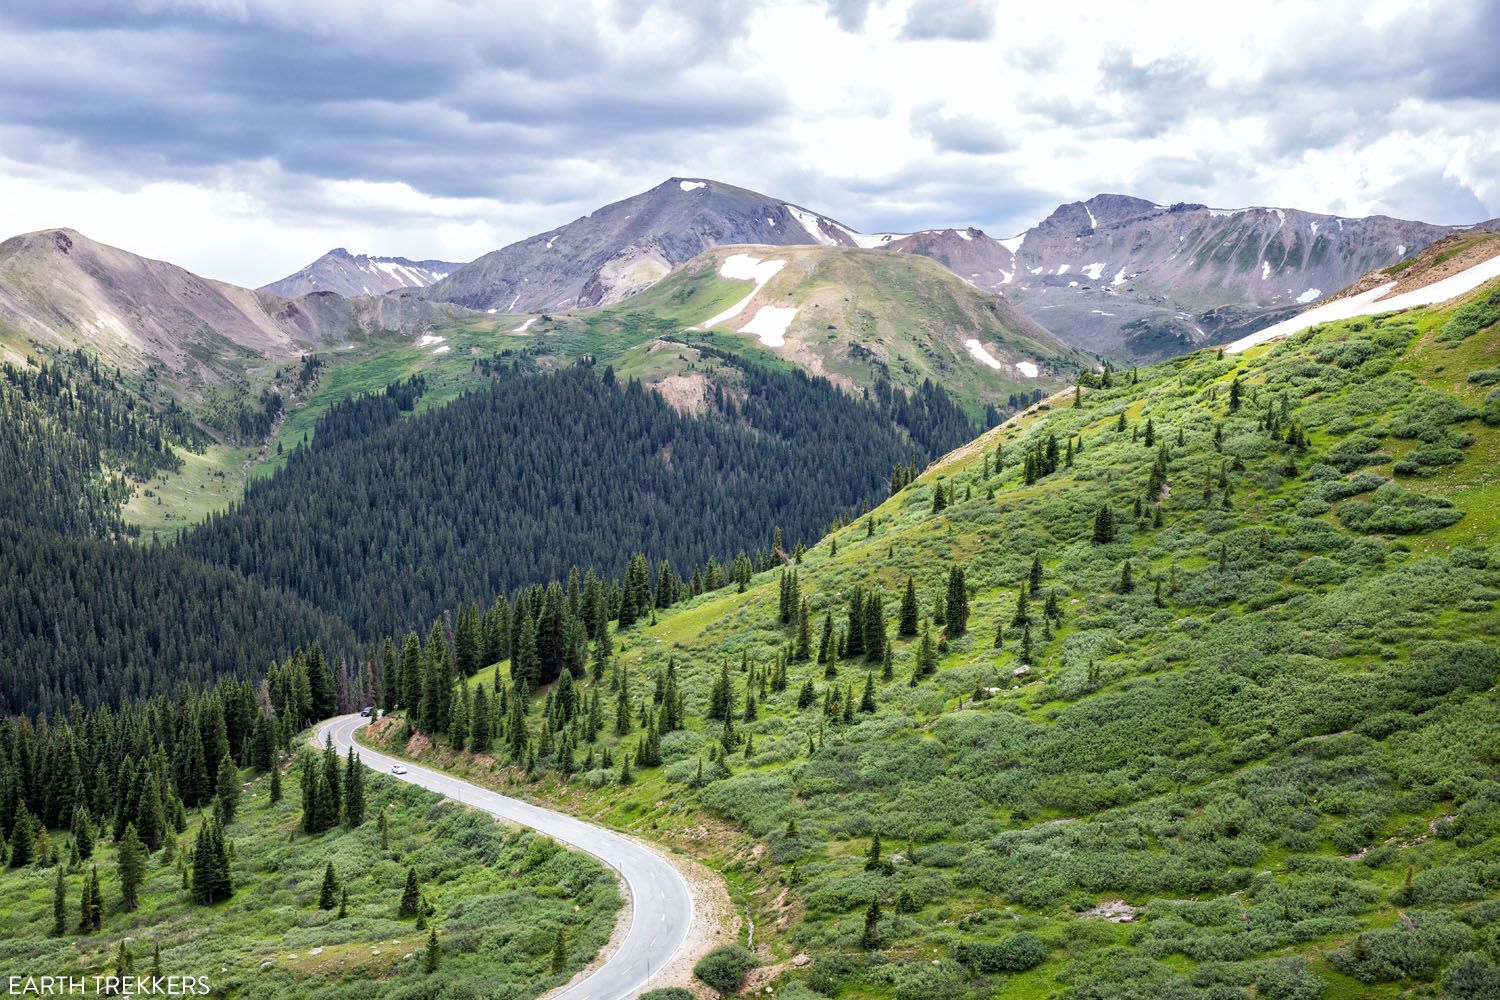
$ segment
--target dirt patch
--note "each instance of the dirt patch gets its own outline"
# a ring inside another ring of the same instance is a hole
[[[702,412],[706,404],[710,381],[707,376],[700,372],[667,376],[653,386],[667,403],[680,412],[696,414]]]

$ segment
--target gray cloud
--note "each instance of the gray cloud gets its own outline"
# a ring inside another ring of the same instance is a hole
[[[947,112],[934,104],[912,110],[910,118],[913,132],[927,136],[942,150],[973,154],[992,154],[1010,151],[1016,147],[1016,138],[996,124],[968,115]]]
[[[889,48],[869,86],[853,87],[833,111],[791,82],[752,34],[758,17],[788,10],[735,0],[617,0],[596,13],[517,0],[381,5],[331,0],[300,6],[269,0],[74,0],[9,0],[0,9],[0,157],[31,178],[57,170],[123,192],[165,179],[252,193],[277,224],[409,234],[432,227],[431,199],[486,199],[492,216],[477,222],[511,238],[549,228],[674,175],[710,176],[804,204],[871,231],[973,225],[1007,236],[1067,204],[1106,189],[1169,201],[1285,203],[1275,186],[1318,158],[1342,165],[1393,134],[1424,135],[1440,120],[1453,135],[1483,137],[1500,131],[1500,64],[1482,41],[1500,36],[1500,0],[1484,0],[1367,27],[1358,17],[1338,16],[1337,36],[1310,32],[1264,54],[1258,81],[1215,84],[1217,66],[1183,57],[1143,59],[1129,32],[1054,38],[997,23],[993,1],[914,0],[904,16],[870,0],[810,0],[812,18],[829,52],[866,43]],[[1433,165],[1418,148],[1397,182],[1349,179],[1346,198],[1399,215],[1460,223],[1496,213],[1500,190]],[[987,41],[956,50],[1024,82],[989,93],[969,91],[955,61],[952,88],[929,40]],[[401,182],[416,190],[411,200],[329,203],[328,181]],[[1224,123],[1254,118],[1242,148],[1193,137]],[[830,134],[870,143],[865,160],[817,145],[825,123]],[[786,50],[819,66],[826,47],[781,37]],[[1055,157],[1061,180],[1037,169],[1037,147]],[[849,71],[829,58],[829,81]],[[1077,70],[1080,50],[1099,75]],[[58,219],[88,229],[89,219]]]
[[[936,40],[982,41],[989,38],[994,29],[994,7],[983,0],[916,0],[909,9],[902,33],[905,38],[917,40]]]

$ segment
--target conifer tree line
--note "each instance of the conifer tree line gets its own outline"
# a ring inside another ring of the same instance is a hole
[[[744,391],[716,394],[714,410],[698,418],[677,414],[655,394],[586,365],[554,376],[497,368],[494,387],[420,417],[399,421],[426,389],[420,376],[335,406],[283,474],[252,490],[246,502],[178,544],[120,544],[126,480],[100,474],[101,457],[144,471],[165,442],[195,448],[204,439],[181,410],[126,405],[118,379],[87,359],[63,358],[0,378],[0,632],[9,656],[0,665],[0,713],[63,712],[77,699],[86,708],[144,698],[223,675],[255,677],[296,650],[324,649],[343,709],[374,703],[373,667],[355,639],[420,629],[444,608],[457,609],[592,565],[607,586],[608,615],[626,625],[685,596],[745,581],[776,558],[780,547],[758,548],[784,522],[792,549],[843,513],[878,500],[894,463],[917,465],[967,439],[970,430],[960,408],[932,384],[908,394],[882,383],[860,400],[820,380],[738,362]],[[556,677],[560,652],[575,657],[580,634],[557,635],[555,614],[543,620],[534,601],[540,644],[537,684]],[[584,641],[593,642],[598,614],[585,611]],[[651,552],[643,572],[631,553]]]
[[[368,636],[414,629],[446,609],[566,575],[576,565],[619,580],[638,551],[665,562],[683,584],[717,560],[764,545],[778,526],[791,544],[820,537],[831,520],[876,503],[888,486],[886,470],[907,461],[923,462],[969,438],[973,429],[941,388],[925,386],[912,396],[879,384],[867,400],[846,395],[823,380],[737,362],[742,381],[736,393],[713,393],[708,413],[681,415],[655,393],[584,362],[557,374],[529,374],[501,366],[489,388],[409,419],[395,420],[401,402],[388,393],[351,400],[323,416],[310,447],[297,449],[280,472],[249,487],[244,501],[185,535],[180,547],[207,561],[232,567],[269,586],[289,589]],[[738,581],[765,560],[749,554],[727,570]]]
[[[617,783],[630,784],[639,770],[661,766],[661,736],[684,728],[687,713],[675,656],[648,677],[635,677],[611,656],[613,629],[629,627],[627,594],[635,587],[648,608],[665,592],[662,572],[652,587],[644,557],[637,557],[616,597],[593,575],[524,591],[513,604],[502,596],[485,612],[475,608],[437,619],[424,639],[413,631],[400,642],[386,640],[374,658],[380,707],[405,713],[406,736],[419,731],[453,749],[493,754],[530,774],[549,769],[565,775],[610,768]],[[914,679],[935,671],[939,644],[968,630],[969,587],[962,567],[952,566],[940,580],[925,611],[919,605],[915,578],[908,578],[898,603],[879,588],[855,586],[813,624],[795,560],[780,571],[777,624],[785,630],[786,642],[770,662],[720,661],[707,701],[698,711],[719,733],[704,766],[727,771],[731,752],[754,750],[739,728],[756,719],[766,698],[789,689],[793,671],[806,670],[796,702],[801,710],[820,703],[827,720],[836,725],[877,709],[877,682],[894,679],[892,624],[901,638],[922,637],[914,656]],[[303,779],[337,794],[336,760],[325,750],[324,776]],[[482,665],[510,658],[509,682],[496,670],[482,684],[470,680]],[[272,701],[279,702],[280,666],[272,671]],[[611,731],[618,741],[609,746],[600,737]],[[337,822],[331,807],[322,824]],[[532,695],[546,688],[539,707]],[[940,641],[930,631],[935,624],[942,629]]]
[[[175,864],[182,875],[182,888],[194,901],[208,906],[234,894],[232,826],[239,808],[242,769],[273,773],[271,800],[280,798],[280,772],[299,727],[295,721],[269,708],[267,686],[227,677],[206,688],[181,687],[175,697],[160,696],[121,707],[85,709],[77,703],[60,716],[11,716],[0,721],[0,856],[8,867],[57,866],[54,890],[54,933],[89,933],[101,929],[107,911],[136,909],[147,868]],[[363,767],[353,755],[338,771],[338,807],[334,821],[356,825],[363,820]],[[96,853],[103,840],[115,843],[115,864],[101,870]],[[183,838],[191,813],[202,813],[196,838]]]

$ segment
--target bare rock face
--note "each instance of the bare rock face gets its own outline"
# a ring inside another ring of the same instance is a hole
[[[1206,345],[1224,342],[1283,319],[1341,290],[1370,270],[1388,266],[1461,228],[1379,217],[1350,218],[1277,208],[1216,209],[1197,204],[1162,205],[1122,195],[1100,195],[1083,202],[1062,205],[1038,225],[1006,243],[1013,252],[1014,270],[996,287],[1033,318],[1079,347],[1142,360],[1158,359]]]
[[[432,298],[486,311],[521,313],[594,306],[618,301],[655,282],[672,268],[716,246],[740,244],[784,245],[801,244],[856,245],[853,231],[826,217],[757,193],[710,180],[672,178],[644,193],[607,205],[580,219],[483,256],[435,284],[428,293]]]
[[[428,287],[460,268],[462,264],[435,260],[414,261],[403,257],[384,257],[354,254],[343,248],[336,248],[295,273],[257,289],[262,292],[288,298],[319,292],[330,292],[345,296],[377,295],[401,289]]]
[[[304,350],[339,342],[354,332],[409,329],[459,311],[406,292],[354,298],[323,292],[295,298],[283,298],[202,277],[168,262],[149,259],[95,241],[73,230],[55,229],[20,235],[0,243],[0,334],[10,331],[13,345],[31,341],[68,350],[81,347],[130,372],[148,369],[183,388],[209,387],[238,377],[259,359],[292,356]]]

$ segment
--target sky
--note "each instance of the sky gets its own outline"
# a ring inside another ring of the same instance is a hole
[[[1165,2],[1064,5],[931,0],[573,0],[567,3],[500,0],[8,0],[0,9],[0,235],[59,226],[220,279],[255,286],[292,272],[331,248],[462,262],[678,176],[712,178],[805,205],[867,232],[974,225],[998,237],[1021,232],[1062,204],[1106,191],[1231,208],[1255,204],[1464,224],[1500,214],[1500,62],[1490,51],[1500,32],[1500,1],[1277,0],[1237,5]]]

